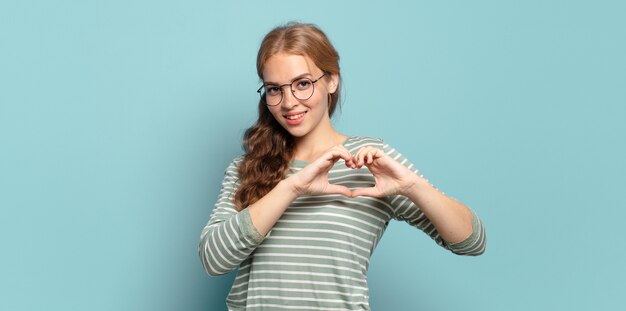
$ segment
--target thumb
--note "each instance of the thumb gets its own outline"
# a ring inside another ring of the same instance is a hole
[[[347,187],[338,185],[330,184],[326,187],[326,188],[324,192],[326,194],[339,194],[343,195],[347,197],[351,197],[351,192]]]
[[[378,191],[377,191],[375,187],[371,187],[367,188],[362,188],[356,189],[352,191],[352,197],[362,196],[375,197],[380,197],[380,195]]]

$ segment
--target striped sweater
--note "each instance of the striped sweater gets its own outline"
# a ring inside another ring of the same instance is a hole
[[[349,198],[339,195],[302,196],[293,202],[266,236],[260,235],[253,225],[247,209],[237,212],[233,204],[234,193],[239,185],[237,167],[243,157],[237,157],[227,168],[218,199],[209,221],[202,231],[200,240],[199,253],[204,269],[211,275],[220,275],[239,268],[234,282],[226,300],[229,310],[369,310],[367,280],[366,275],[371,255],[391,219],[402,220],[426,233],[440,246],[458,255],[479,255],[485,250],[485,232],[480,220],[473,212],[473,233],[464,241],[454,244],[446,243],[420,209],[407,198],[400,195],[378,198],[365,197]],[[343,160],[339,160],[329,171],[328,178],[331,183],[343,185],[350,189],[374,186],[374,178],[367,168],[351,169],[346,167]],[[350,137],[342,144],[353,154],[363,146],[374,146],[383,150],[394,159],[418,174],[418,170],[396,150],[380,140],[366,137]],[[291,164],[288,175],[294,174],[309,163],[295,159]]]

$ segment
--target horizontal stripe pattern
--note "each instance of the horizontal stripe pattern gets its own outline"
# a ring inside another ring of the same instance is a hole
[[[372,198],[366,197],[348,198],[338,195],[304,196],[297,198],[281,217],[266,237],[261,236],[253,226],[247,209],[237,213],[233,204],[233,196],[239,185],[237,167],[243,157],[237,157],[226,169],[221,190],[209,221],[201,233],[199,252],[202,263],[208,274],[215,275],[224,274],[238,268],[238,272],[226,301],[230,310],[369,310],[367,279],[366,275],[371,255],[391,219],[404,221],[428,234],[438,245],[460,255],[479,255],[485,250],[485,232],[480,220],[474,213],[473,234],[461,243],[447,244],[421,210],[407,198],[399,195],[382,198]],[[328,174],[329,181],[352,189],[373,186],[375,181],[367,168],[353,170],[345,167],[343,160],[339,160]],[[416,173],[420,174],[413,164],[393,148],[379,140],[366,137],[349,137],[343,144],[353,154],[363,147],[370,146],[378,148]],[[294,174],[309,163],[297,160],[292,162],[288,174]]]

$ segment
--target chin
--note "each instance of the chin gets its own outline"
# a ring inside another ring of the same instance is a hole
[[[292,130],[287,129],[287,132],[292,136],[296,138],[300,138],[307,135],[309,132],[309,131],[302,129],[290,129]]]
[[[307,133],[306,133],[299,131],[288,131],[291,136],[295,138],[300,138],[306,136]]]

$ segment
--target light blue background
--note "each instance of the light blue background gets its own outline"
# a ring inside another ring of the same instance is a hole
[[[206,276],[197,257],[197,240],[216,199],[224,168],[240,150],[242,132],[256,119],[257,83],[254,58],[262,36],[275,25],[290,20],[314,22],[325,30],[340,52],[345,94],[342,112],[333,121],[344,134],[381,137],[409,157],[436,186],[475,209],[488,229],[488,250],[478,258],[457,257],[437,247],[427,236],[403,223],[392,224],[372,259],[369,277],[373,310],[614,310],[622,308],[626,281],[624,236],[626,152],[626,5],[619,1],[432,1],[363,3],[359,1],[174,1],[3,1],[0,5],[0,297],[0,310],[221,310],[233,276],[213,277]]]

